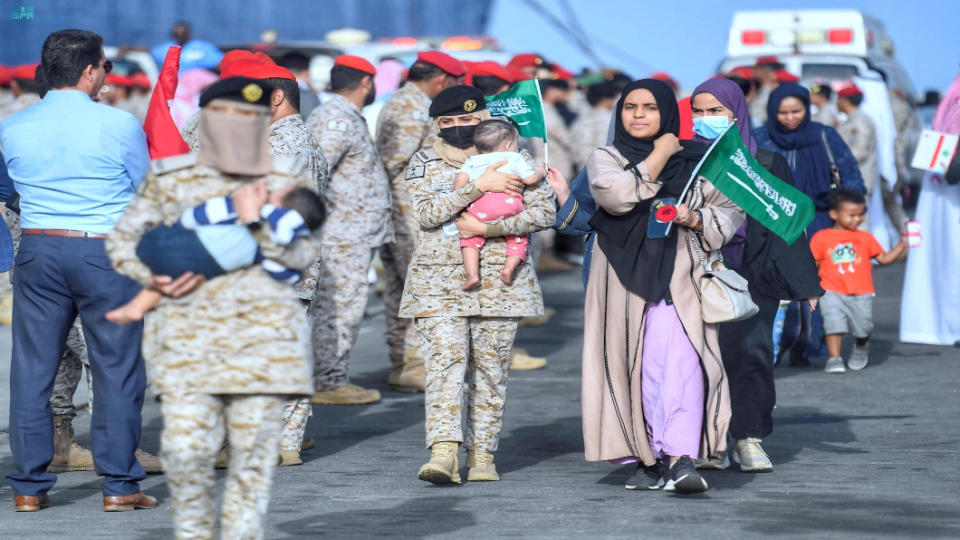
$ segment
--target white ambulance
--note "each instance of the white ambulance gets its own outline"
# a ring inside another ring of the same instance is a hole
[[[919,102],[919,96],[907,73],[895,58],[893,42],[881,21],[855,10],[831,10],[738,11],[734,15],[728,41],[727,56],[720,64],[718,72],[725,73],[738,66],[753,66],[760,56],[775,56],[784,64],[786,70],[801,78],[802,84],[808,85],[816,79],[834,80],[848,80],[869,70],[881,70],[886,76],[890,89],[900,90],[913,103]]]

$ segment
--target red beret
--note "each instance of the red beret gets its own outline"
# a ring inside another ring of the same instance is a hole
[[[292,80],[296,80],[295,76],[287,69],[272,63],[268,64],[258,59],[244,60],[241,59],[230,62],[221,70],[221,78],[228,78],[240,76],[256,79],[279,78]]]
[[[510,68],[538,67],[543,66],[547,66],[547,62],[539,55],[532,53],[522,53],[514,56],[507,65]]]
[[[41,64],[37,63],[33,63],[31,64],[26,64],[17,66],[13,69],[11,74],[13,79],[30,80],[35,80],[37,67]]]
[[[0,64],[0,86],[4,85],[9,84],[12,79],[12,69]]]
[[[473,76],[489,76],[498,78],[509,84],[514,83],[514,78],[506,68],[496,62],[489,61],[479,62],[474,64],[467,74],[465,84],[472,85]]]
[[[133,86],[133,81],[131,77],[123,76],[118,74],[112,73],[108,73],[105,78],[107,83],[114,86],[125,87],[129,88]]]
[[[267,64],[276,65],[272,58],[260,51],[254,52],[242,49],[235,49],[225,53],[220,63],[220,69],[221,71],[229,64],[236,61],[259,61]]]
[[[661,81],[667,83],[675,92],[678,88],[678,84],[675,79],[666,72],[662,71],[658,71],[650,75],[650,78]]]
[[[768,65],[783,66],[782,62],[775,56],[762,56],[757,59],[755,67],[757,67]]]
[[[507,70],[512,76],[513,82],[525,81],[526,80],[530,80],[534,78],[521,68],[513,66],[508,65]]]
[[[859,95],[864,95],[862,91],[855,83],[851,82],[847,82],[837,89],[837,97],[851,97]]]
[[[783,69],[778,69],[775,73],[778,82],[783,83],[796,83],[800,81],[799,77],[798,77],[787,71]]]
[[[570,80],[574,78],[574,74],[568,70],[564,68],[558,64],[554,63],[553,66],[553,70],[556,74],[556,78],[560,80]]]
[[[464,75],[466,71],[461,61],[445,53],[438,51],[423,51],[418,54],[416,61],[433,65],[447,73],[455,77],[459,77]]]
[[[144,72],[139,72],[131,76],[131,81],[134,87],[137,87],[147,89],[151,89],[151,83],[149,78]]]
[[[362,57],[351,55],[341,55],[334,61],[334,66],[345,66],[368,74],[373,76],[376,75],[376,69],[372,63]]]
[[[752,67],[740,66],[742,67],[737,67],[730,70],[727,75],[741,78],[746,79],[752,79],[754,75],[754,70]]]

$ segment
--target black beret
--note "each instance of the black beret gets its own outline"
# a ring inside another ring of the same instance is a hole
[[[430,117],[463,115],[486,109],[486,105],[482,91],[473,86],[457,85],[445,89],[438,94],[431,103],[429,110]]]
[[[264,85],[262,81],[246,77],[231,77],[214,83],[207,87],[201,95],[199,102],[200,107],[204,107],[211,101],[215,99],[222,99],[263,106],[269,106],[271,93],[268,87]]]

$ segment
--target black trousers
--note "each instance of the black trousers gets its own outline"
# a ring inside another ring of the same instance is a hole
[[[741,439],[750,437],[763,438],[773,432],[772,412],[776,399],[773,371],[773,345],[772,338],[773,324],[780,301],[751,291],[753,299],[760,309],[758,314],[746,320],[720,324],[718,329],[721,354],[729,382],[731,398],[732,416],[729,430],[732,438]]]
[[[103,318],[106,312],[130,300],[141,289],[134,281],[113,271],[102,239],[24,236],[15,260],[11,371],[10,376],[10,441],[14,469],[6,477],[17,495],[44,495],[54,484],[58,476],[45,471],[53,456],[53,418],[49,401],[68,331],[79,312],[89,352],[95,398],[91,423],[91,443],[96,472],[104,478],[103,495],[121,496],[139,491],[139,481],[146,477],[134,454],[140,442],[142,409],[146,379],[144,364],[140,354],[142,323],[116,325]]]

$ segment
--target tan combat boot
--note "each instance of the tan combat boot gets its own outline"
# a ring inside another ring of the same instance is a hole
[[[415,349],[408,348],[401,362],[394,363],[393,367],[388,377],[388,386],[393,390],[400,392],[424,392],[425,386],[425,371],[424,360]]]
[[[459,449],[459,443],[455,442],[437,442],[432,445],[430,461],[422,466],[419,470],[418,475],[418,479],[437,484],[461,483],[461,478],[459,472],[459,466],[457,454]]]
[[[147,474],[159,474],[163,473],[163,470],[160,458],[138,448],[135,453],[135,456],[141,466]]]
[[[351,383],[347,384],[331,390],[315,392],[310,401],[314,404],[341,405],[358,405],[374,403],[380,401],[381,397],[379,391],[372,389],[367,389]]]
[[[547,359],[543,357],[537,357],[529,355],[525,349],[519,348],[514,348],[511,353],[511,362],[509,368],[511,370],[534,370],[544,368],[547,364]]]
[[[495,467],[493,454],[485,452],[467,452],[468,480],[472,482],[479,481],[499,481],[500,478]]]
[[[64,415],[54,415],[54,453],[53,458],[47,469],[50,472],[57,473],[73,471],[94,471],[94,464],[91,452],[79,446],[75,441],[72,426],[72,418]]]
[[[7,296],[0,299],[0,325],[7,326],[12,325],[12,319],[13,297],[12,296]],[[5,275],[2,279],[6,279]]]

